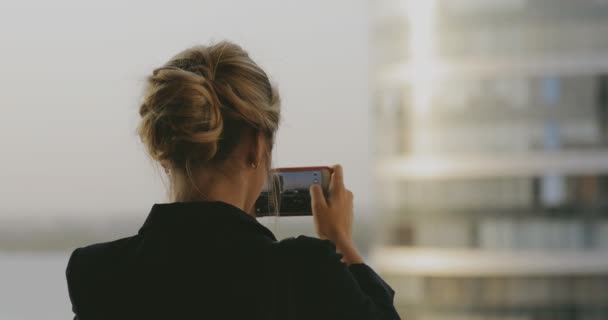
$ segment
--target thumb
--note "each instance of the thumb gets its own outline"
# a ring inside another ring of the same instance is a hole
[[[327,207],[327,203],[321,187],[319,184],[312,184],[309,189],[311,197],[311,206],[313,210],[313,214],[314,213],[320,209],[322,210],[323,209]]]

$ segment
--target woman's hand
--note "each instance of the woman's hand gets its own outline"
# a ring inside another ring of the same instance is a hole
[[[313,184],[310,188],[311,198],[311,204],[316,231],[319,238],[333,241],[336,246],[337,251],[343,255],[343,261],[348,264],[359,263],[363,263],[363,259],[358,252],[352,239],[353,203],[353,193],[345,188],[343,181],[343,171],[340,165],[333,166],[329,184],[329,194],[327,200],[324,195],[321,186],[317,184]]]

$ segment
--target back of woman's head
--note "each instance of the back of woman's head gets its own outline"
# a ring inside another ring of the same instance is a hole
[[[144,100],[139,109],[141,119],[138,132],[151,157],[161,163],[165,168],[180,171],[189,174],[190,170],[224,162],[239,142],[244,130],[263,133],[267,137],[268,151],[272,149],[275,133],[278,127],[280,115],[279,95],[270,82],[265,72],[248,56],[247,52],[237,45],[229,42],[221,42],[213,45],[192,47],[178,54],[148,77]]]

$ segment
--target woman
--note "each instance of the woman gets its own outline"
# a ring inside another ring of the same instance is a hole
[[[313,215],[319,239],[303,236],[277,241],[272,232],[258,222],[252,209],[269,172],[273,143],[280,116],[279,96],[266,75],[238,45],[222,42],[214,45],[193,47],[182,52],[154,72],[148,79],[145,97],[139,111],[141,118],[138,132],[151,157],[163,166],[169,178],[172,203],[154,204],[144,224],[135,236],[76,249],[71,256],[66,272],[73,311],[78,319],[398,319],[393,303],[394,291],[364,262],[351,237],[353,194],[344,187],[342,169],[339,165],[333,167],[327,200],[319,188],[311,187]]]

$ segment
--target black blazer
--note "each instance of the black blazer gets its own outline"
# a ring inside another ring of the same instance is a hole
[[[77,249],[71,255],[66,272],[69,292],[76,319],[263,319],[276,320],[315,319],[399,319],[393,304],[394,291],[366,264],[344,265],[331,241],[303,236],[277,241],[271,231],[245,212],[225,202],[189,202],[185,203],[155,204],[137,235],[111,242],[96,244]]]

